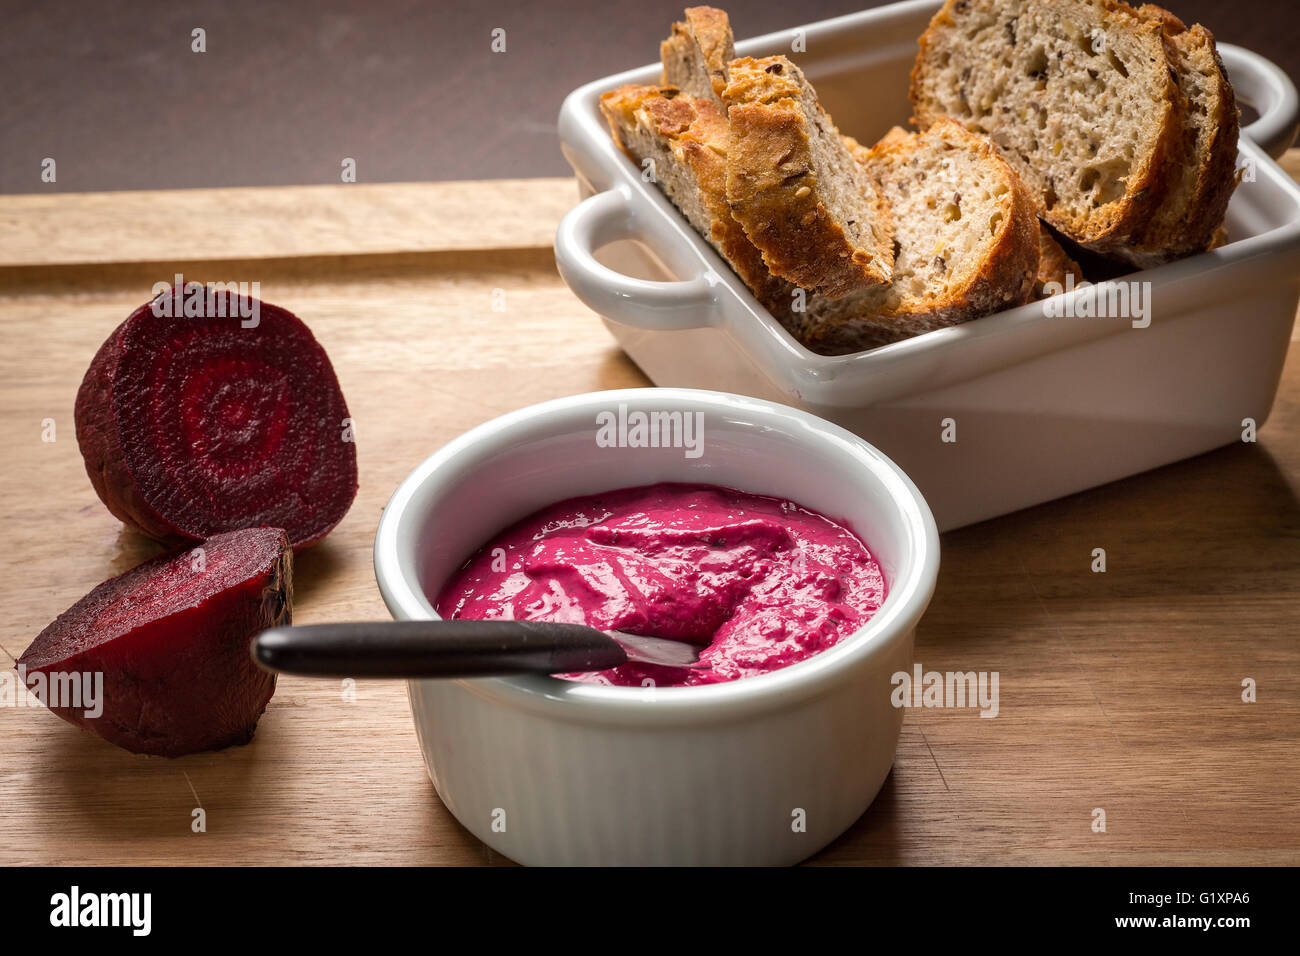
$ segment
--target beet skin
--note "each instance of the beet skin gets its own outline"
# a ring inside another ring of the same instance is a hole
[[[179,545],[231,530],[261,526],[284,528],[296,550],[323,538],[347,513],[357,490],[356,450],[348,410],[329,359],[308,328],[287,310],[224,290],[200,295],[201,314],[184,314],[185,296],[179,288],[137,309],[102,344],[82,382],[75,406],[76,434],[90,480],[109,510],[123,522],[166,544]]]
[[[248,742],[275,689],[275,676],[259,668],[250,657],[250,641],[261,630],[290,622],[292,598],[292,551],[281,528],[259,528],[221,534],[169,555],[156,558],[98,586],[45,628],[17,662],[28,674],[43,673],[53,686],[53,674],[102,675],[102,712],[97,717],[66,706],[50,706],[59,716],[131,752],[173,757]]]

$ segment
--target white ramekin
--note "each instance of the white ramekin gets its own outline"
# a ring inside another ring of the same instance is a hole
[[[891,675],[911,667],[914,630],[932,595],[939,562],[937,531],[930,510],[913,484],[894,464],[857,436],[806,413],[765,401],[716,392],[663,388],[590,393],[525,408],[476,427],[428,458],[399,486],[380,521],[375,544],[375,577],[394,619],[435,619],[432,603],[451,572],[499,531],[542,506],[577,495],[662,481],[702,482],[791,499],[851,525],[886,570],[887,601],[866,627],[821,655],[774,673],[721,685],[681,688],[606,687],[543,677],[408,682],[413,715],[428,771],[443,802],[467,829],[504,856],[528,864],[789,864],[808,857],[844,831],[869,805],[891,769],[903,714],[890,703]],[[703,413],[703,455],[689,459],[680,448],[607,448],[595,443],[597,414],[633,410]]]

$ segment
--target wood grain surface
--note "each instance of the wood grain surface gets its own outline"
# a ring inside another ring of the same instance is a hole
[[[945,536],[939,591],[917,634],[917,657],[928,670],[999,671],[1001,703],[997,719],[981,719],[975,710],[908,710],[894,771],[871,809],[813,863],[1300,863],[1300,353],[1292,352],[1274,410],[1259,439]],[[263,297],[301,315],[330,353],[357,424],[361,491],[344,523],[296,565],[296,622],[385,617],[371,572],[371,540],[385,500],[413,465],[455,435],[502,412],[556,396],[647,383],[557,277],[549,243],[558,216],[576,197],[571,180],[540,180],[527,184],[465,184],[0,199],[0,448],[2,659],[17,656],[48,622],[99,582],[155,553],[155,546],[112,519],[90,488],[74,438],[73,396],[95,348],[157,282],[181,270],[189,280],[259,280]],[[361,681],[351,702],[336,682],[283,678],[250,746],[172,760],[125,754],[38,708],[0,708],[0,864],[470,864],[507,862],[464,831],[440,803],[422,765],[402,684]],[[224,210],[220,219],[185,215],[141,224],[140,209]],[[1107,549],[1107,573],[1090,572],[1094,547]],[[193,808],[206,810],[207,832],[190,832]],[[1258,682],[1258,702],[1241,701],[1245,677]],[[1106,810],[1106,833],[1092,831],[1095,808]],[[55,442],[42,441],[43,419],[55,420]]]

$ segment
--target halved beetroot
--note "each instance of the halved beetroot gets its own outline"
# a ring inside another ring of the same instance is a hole
[[[132,752],[173,757],[247,742],[274,691],[276,678],[256,665],[250,655],[250,641],[261,630],[291,621],[293,553],[281,528],[260,528],[219,534],[196,546],[154,559],[98,586],[43,630],[18,661],[31,687],[31,675],[40,672],[52,688],[55,675],[75,675],[86,687],[85,675],[102,674],[102,712],[95,716],[48,696],[45,702],[62,718]]]
[[[202,316],[182,316],[180,291],[172,290],[178,308],[154,310],[159,298],[135,310],[101,346],[84,378],[77,397],[75,420],[79,445],[94,489],[116,518],[170,545],[199,540],[221,532],[259,526],[284,528],[295,550],[317,542],[344,517],[357,491],[356,453],[348,411],[329,358],[304,324],[285,309],[222,290],[204,296]],[[239,307],[247,314],[256,309],[257,323],[241,318]]]

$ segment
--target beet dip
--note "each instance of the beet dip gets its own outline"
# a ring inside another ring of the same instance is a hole
[[[447,584],[437,600],[437,612],[444,618],[545,620],[585,624],[602,629],[688,641],[704,646],[700,656],[707,668],[688,671],[636,663],[597,673],[562,675],[568,679],[628,686],[668,686],[718,683],[766,673],[803,660],[835,644],[867,622],[886,598],[882,569],[864,544],[850,531],[826,517],[787,501],[708,485],[663,483],[566,500],[545,508],[509,528],[472,556]]]

